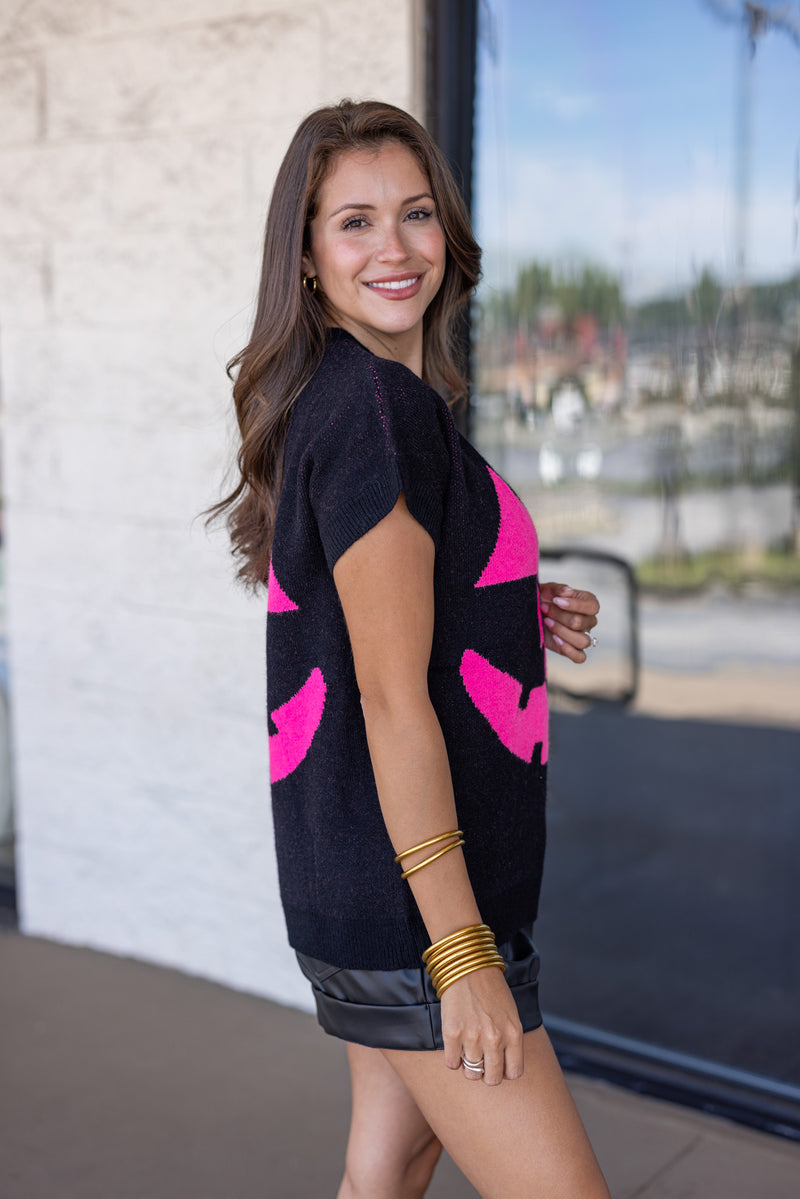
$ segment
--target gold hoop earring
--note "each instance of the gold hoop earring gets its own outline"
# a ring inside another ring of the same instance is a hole
[[[306,273],[303,273],[302,278],[302,286],[313,295],[317,290],[317,276],[310,276]]]

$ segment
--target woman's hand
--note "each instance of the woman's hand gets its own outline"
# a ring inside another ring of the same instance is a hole
[[[545,629],[545,643],[547,648],[564,656],[577,663],[586,661],[586,651],[592,643],[590,631],[597,626],[597,615],[600,606],[596,596],[592,592],[575,590],[563,584],[543,583],[540,587],[541,610]]]
[[[523,1074],[523,1052],[522,1029],[516,1006],[502,971],[494,966],[472,972],[449,986],[441,998],[441,1013],[445,1060],[446,1067],[454,1070],[462,1069],[466,1081],[482,1081],[489,1085],[497,1085],[504,1079],[517,1079]],[[483,1062],[484,1074],[462,1068],[462,1058],[472,1063]]]

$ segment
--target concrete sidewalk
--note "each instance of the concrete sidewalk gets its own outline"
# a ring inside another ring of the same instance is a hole
[[[178,972],[0,930],[0,1196],[11,1199],[333,1199],[340,1175],[348,1117],[348,1090],[343,1046],[322,1034],[310,1016]],[[796,1199],[800,1194],[800,1146],[593,1081],[572,1077],[570,1084],[616,1199]],[[449,1160],[443,1160],[429,1193],[430,1199],[465,1199],[476,1194]]]

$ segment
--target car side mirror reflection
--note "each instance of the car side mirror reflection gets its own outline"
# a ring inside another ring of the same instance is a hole
[[[628,704],[636,697],[639,680],[638,587],[632,567],[623,559],[600,551],[555,547],[541,550],[539,572],[540,580],[566,583],[573,588],[595,592],[601,604],[596,633],[598,645],[587,650],[587,661],[579,666],[557,654],[548,654],[548,690],[555,699],[558,695],[585,702]]]

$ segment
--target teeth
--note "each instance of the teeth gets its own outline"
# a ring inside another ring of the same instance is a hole
[[[378,289],[391,290],[399,290],[407,288],[417,282],[419,276],[401,281],[387,282],[381,283],[375,282],[366,284],[370,287]]]

